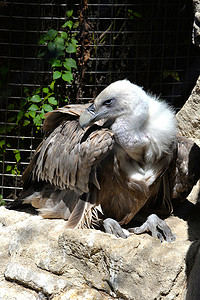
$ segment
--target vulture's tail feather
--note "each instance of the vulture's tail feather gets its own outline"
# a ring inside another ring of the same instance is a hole
[[[92,217],[92,209],[94,206],[94,204],[92,204],[84,200],[80,199],[79,199],[76,205],[67,222],[67,229],[70,228],[70,229],[79,228],[89,228],[91,227]]]
[[[24,198],[31,196],[34,192],[34,188],[32,187],[31,187],[25,191],[22,191],[18,198],[17,197],[14,201],[10,201],[8,202],[7,200],[5,207],[8,209],[16,209],[21,208],[24,203]]]
[[[16,209],[20,208],[23,202],[23,200],[19,198],[14,201],[12,201],[6,202],[5,207],[8,209],[12,209],[10,210],[15,209]]]

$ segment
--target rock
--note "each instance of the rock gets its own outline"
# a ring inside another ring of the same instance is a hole
[[[123,299],[137,299],[138,295],[142,299],[149,299],[149,294],[154,299],[158,299],[164,294],[168,295],[172,291],[178,274],[182,272],[184,265],[182,258],[186,255],[190,242],[183,243],[179,241],[169,244],[165,243],[161,244],[158,240],[153,238],[148,235],[140,236],[132,236],[126,240],[118,239],[114,237],[97,231],[89,230],[81,230],[78,236],[76,231],[68,231],[60,237],[59,242],[60,247],[64,248],[66,254],[69,258],[68,263],[70,270],[75,269],[78,265],[79,275],[83,280],[87,275],[87,284],[94,287],[99,290],[103,290],[112,296],[119,297]],[[182,289],[183,282],[180,281],[180,288]],[[174,294],[181,292],[176,290]],[[182,278],[184,281],[184,271]]]
[[[13,283],[15,282],[9,282],[4,280],[6,279],[2,278],[1,277],[0,288],[0,300],[16,300],[14,299],[21,300],[39,300],[37,297],[38,293],[32,290],[26,289],[17,284]]]
[[[67,281],[51,274],[47,274],[46,272],[42,272],[42,271],[29,265],[25,265],[22,261],[22,263],[18,262],[10,262],[7,267],[4,274],[6,279],[12,280],[37,291],[42,291],[43,294],[47,295],[51,295],[59,291],[64,289],[67,285]]]
[[[200,121],[200,112],[199,114],[200,108],[200,77],[199,77],[195,86],[191,94],[191,95],[182,108],[176,115],[178,123],[179,130],[182,135],[187,137],[199,139],[200,141],[200,125],[199,127]]]
[[[2,245],[0,255],[0,294],[3,299],[50,299],[58,300],[69,299],[131,299],[183,299],[184,292],[190,295],[195,281],[198,277],[198,248],[194,248],[194,242],[200,238],[200,230],[195,231],[196,226],[193,221],[187,222],[173,216],[166,220],[177,237],[176,241],[171,243],[163,243],[147,234],[139,235],[133,235],[126,240],[95,230],[64,230],[65,220],[45,220],[39,216],[17,211],[10,211],[0,206],[0,236]],[[200,223],[198,218],[194,218],[195,222]],[[187,265],[184,263],[187,256]],[[187,286],[187,278],[190,279]],[[185,299],[192,300],[192,298]]]
[[[192,42],[199,47],[200,47],[200,0],[193,0],[194,12],[194,19],[192,35]]]
[[[191,271],[189,277],[188,283],[186,296],[186,300],[196,300],[200,299],[200,282],[199,275],[200,257],[200,242],[198,241],[192,245],[191,250],[188,252],[187,256],[187,260],[189,261],[193,261],[193,262],[190,266],[192,265]],[[192,256],[191,254],[192,251]],[[195,252],[195,256],[194,254]]]
[[[111,300],[114,298],[112,297],[111,297],[102,292],[100,292],[92,288],[87,287],[83,287],[81,288],[73,288],[54,297],[53,300],[84,300],[82,299],[89,300]]]

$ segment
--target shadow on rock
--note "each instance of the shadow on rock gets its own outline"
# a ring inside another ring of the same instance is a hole
[[[189,218],[187,222],[188,224],[188,234],[189,240],[193,242],[192,243],[187,253],[186,258],[186,266],[187,284],[187,288],[185,298],[185,300],[199,300],[200,298],[200,278],[199,274],[200,270],[200,204],[195,205],[195,209]]]

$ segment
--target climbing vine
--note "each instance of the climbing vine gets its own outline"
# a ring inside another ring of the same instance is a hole
[[[77,53],[77,44],[78,42],[75,37],[75,33],[72,33],[72,29],[77,28],[78,22],[73,22],[73,10],[69,10],[71,11],[67,11],[67,16],[68,20],[62,26],[62,30],[58,31],[54,29],[50,29],[47,33],[42,36],[39,41],[39,45],[43,45],[42,49],[40,49],[38,56],[42,57],[48,54],[51,58],[48,59],[49,64],[50,62],[52,73],[52,80],[47,87],[39,88],[30,96],[29,91],[27,88],[23,91],[26,93],[26,97],[21,103],[20,111],[17,116],[17,125],[21,121],[23,122],[23,126],[26,126],[32,122],[34,126],[38,129],[40,128],[45,113],[51,111],[57,107],[59,100],[67,102],[69,98],[65,97],[63,100],[63,95],[60,94],[58,87],[61,83],[62,80],[66,84],[71,84],[73,80],[73,70],[77,68],[76,60],[68,56]]]
[[[37,88],[36,90],[32,91],[25,87],[24,92],[25,97],[20,102],[17,114],[12,112],[16,110],[16,103],[10,103],[8,106],[8,111],[7,115],[8,125],[0,127],[0,134],[5,136],[5,138],[0,138],[0,160],[4,160],[6,151],[13,148],[12,152],[14,156],[15,164],[7,164],[3,171],[14,175],[19,175],[20,173],[17,167],[21,160],[21,155],[19,150],[16,150],[16,147],[12,145],[12,142],[6,142],[6,134],[14,132],[20,132],[22,136],[27,127],[28,130],[34,129],[36,133],[40,131],[42,122],[45,117],[45,113],[49,112],[58,107],[59,102],[68,102],[68,98],[66,94],[62,93],[59,87],[63,85],[70,86],[74,79],[75,70],[77,69],[76,56],[78,44],[75,31],[79,24],[75,19],[73,15],[73,10],[66,11],[66,21],[62,26],[60,31],[51,28],[47,33],[43,34],[39,40],[39,48],[38,57],[47,60],[50,65],[51,73],[51,78],[50,83],[46,86]],[[23,143],[23,137],[20,142]]]

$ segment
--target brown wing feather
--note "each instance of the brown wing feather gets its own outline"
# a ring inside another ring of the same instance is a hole
[[[114,140],[113,139],[113,135],[111,131],[103,128],[95,130],[89,134],[85,141],[82,141],[85,133],[80,127],[77,120],[67,121],[63,124],[58,126],[41,145],[35,161],[35,165],[32,172],[34,180],[41,181],[47,181],[61,189],[71,189],[77,191],[78,195],[84,192],[89,192],[88,186],[91,169],[102,159],[107,155],[112,148]]]
[[[77,104],[67,105],[65,106],[52,111],[45,114],[46,119],[45,120],[43,124],[43,130],[46,132],[50,132],[56,127],[64,121],[62,120],[68,120],[77,119],[90,104],[88,103],[86,104]]]
[[[22,178],[24,185],[28,183],[30,179],[38,181],[47,181],[61,189],[70,189],[74,190],[79,194],[89,191],[88,186],[90,173],[93,167],[109,153],[113,146],[114,140],[113,134],[109,129],[101,128],[96,125],[94,125],[86,131],[82,130],[78,123],[78,117],[87,105],[71,105],[63,108],[62,114],[65,115],[66,120],[62,120],[62,124],[58,125],[50,135],[45,139],[41,143],[36,150],[35,154],[29,165],[25,171]],[[48,122],[54,119],[59,110],[56,110],[47,114],[47,118]],[[68,120],[68,113],[74,116],[74,120]],[[93,176],[94,180],[95,183],[95,176]],[[96,183],[98,185],[97,180]]]
[[[80,115],[90,104],[88,102],[87,104],[67,105],[65,106],[52,111],[45,114],[45,119],[43,124],[43,128],[44,132],[48,133],[51,132],[58,126],[65,121],[78,119]],[[30,175],[31,175],[37,159],[41,149],[45,141],[44,139],[37,148],[34,155],[32,159],[22,176],[22,180],[24,185],[29,182]]]
[[[29,165],[23,174],[24,190],[20,198],[22,203],[29,203],[36,207],[44,218],[60,218],[69,219],[67,225],[71,228],[91,225],[93,208],[96,204],[94,196],[92,201],[87,196],[87,201],[78,197],[85,192],[89,193],[89,185],[91,181],[99,190],[99,185],[96,174],[96,166],[104,157],[108,155],[113,146],[114,140],[113,134],[109,129],[103,128],[95,124],[86,131],[82,130],[78,122],[78,118],[81,112],[85,109],[85,105],[81,106],[77,106],[73,105],[73,110],[71,106],[65,107],[61,113],[64,117],[59,117],[60,109],[48,114],[47,117],[48,130],[52,128],[57,124],[53,131],[49,135],[38,147]],[[51,188],[50,193],[46,194],[46,187],[48,184]],[[42,188],[38,191],[38,182],[43,184]],[[26,193],[27,188],[29,191],[31,186],[31,193]],[[58,120],[55,119],[58,115]],[[51,121],[53,122],[51,127]]]

